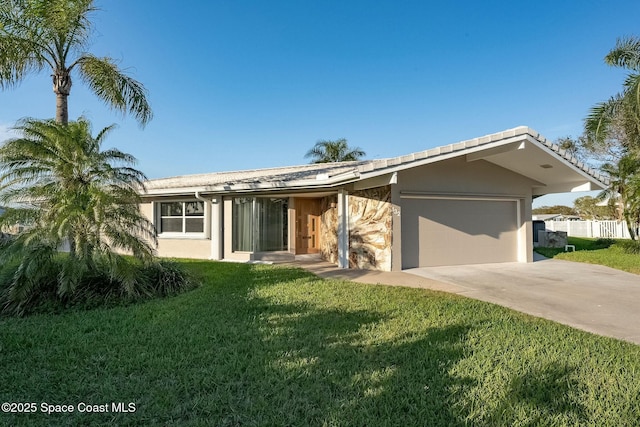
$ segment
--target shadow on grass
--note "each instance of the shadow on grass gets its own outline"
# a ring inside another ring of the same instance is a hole
[[[586,425],[587,417],[585,406],[577,400],[581,385],[573,376],[576,368],[555,362],[544,365],[539,368],[533,368],[520,375],[514,376],[511,381],[505,397],[500,403],[489,415],[487,425],[515,425],[532,426],[561,424]],[[523,409],[528,415],[525,422],[522,418]]]
[[[469,332],[483,326],[476,321],[457,320],[444,316],[435,327],[423,322],[419,314],[402,317],[403,306],[380,309],[367,298],[387,298],[384,288],[325,281],[297,268],[275,268],[201,261],[185,263],[206,282],[202,287],[180,296],[129,307],[48,318],[45,325],[32,318],[31,323],[5,335],[0,361],[13,369],[0,374],[0,383],[16,385],[11,391],[0,391],[0,400],[70,403],[79,402],[136,402],[136,414],[61,414],[48,417],[41,414],[7,416],[8,424],[104,425],[106,421],[121,425],[408,425],[448,426],[509,424],[515,420],[522,423],[522,408],[535,407],[538,413],[581,420],[584,410],[570,395],[580,386],[572,381],[572,369],[554,364],[513,377],[503,400],[483,419],[471,417],[470,391],[486,385],[455,370],[460,360],[473,357],[474,347],[468,341]],[[547,420],[533,417],[542,424]]]
[[[280,408],[276,418],[271,420],[281,425],[294,425],[302,421],[307,424],[367,425],[377,420],[380,424],[409,425],[419,420],[427,425],[460,426],[464,421],[452,411],[455,401],[455,389],[463,385],[460,380],[449,375],[447,370],[463,356],[463,338],[468,328],[462,325],[431,329],[426,335],[414,341],[411,337],[395,338],[385,342],[371,343],[366,340],[366,331],[384,323],[385,318],[365,312],[344,312],[333,310],[312,309],[302,306],[284,306],[270,312],[263,327],[264,341],[271,356],[264,374],[275,388],[265,405]]]
[[[184,394],[174,398],[198,403],[194,408],[197,414],[207,414],[218,425],[400,425],[460,426],[472,423],[478,425],[508,425],[522,421],[523,407],[532,414],[525,425],[535,425],[557,417],[582,421],[584,409],[568,394],[580,386],[571,380],[572,369],[552,364],[511,378],[508,392],[485,417],[470,419],[469,392],[478,385],[473,378],[452,374],[453,368],[472,351],[467,342],[467,335],[477,324],[456,323],[415,332],[399,332],[395,316],[389,313],[344,304],[344,308],[324,305],[312,297],[304,298],[316,288],[328,293],[325,281],[297,268],[266,268],[244,265],[235,265],[207,278],[215,291],[199,301],[209,307],[208,314],[200,313],[200,324],[209,324],[209,351],[204,357],[209,368],[200,382],[200,390],[184,390]],[[295,286],[299,283],[300,296],[289,289],[284,293],[270,291],[277,285]],[[190,307],[179,307],[178,317],[189,318]],[[189,347],[183,340],[170,345]],[[188,331],[189,325],[186,321],[180,328]],[[204,392],[210,399],[197,396]]]
[[[394,332],[385,336],[384,331],[394,319],[385,314],[371,310],[347,310],[300,303],[280,304],[272,298],[264,297],[252,301],[260,310],[258,327],[267,358],[260,380],[270,384],[272,390],[263,390],[261,396],[254,396],[254,409],[261,408],[255,416],[241,420],[241,424],[261,423],[284,425],[372,425],[411,425],[418,421],[423,424],[449,426],[464,425],[464,418],[455,412],[455,401],[461,391],[473,381],[452,377],[447,371],[464,355],[464,340],[470,326],[460,324],[428,329],[426,334],[398,334]],[[300,273],[286,269],[264,271],[256,282],[256,286],[268,286],[279,283],[287,276]],[[308,278],[307,273],[301,273],[300,278]]]

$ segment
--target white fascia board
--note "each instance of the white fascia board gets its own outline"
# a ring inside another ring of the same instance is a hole
[[[224,192],[244,192],[260,190],[286,190],[323,188],[332,187],[338,184],[343,184],[359,180],[361,175],[356,171],[349,172],[334,176],[327,179],[314,179],[290,181],[280,181],[260,183],[244,183],[213,187],[213,191]]]
[[[386,173],[381,175],[364,178],[359,180],[354,183],[353,190],[360,190],[384,186],[392,184],[397,184],[397,172],[392,173]]]
[[[349,172],[337,175],[325,180],[311,179],[307,180],[246,183],[234,184],[226,185],[228,184],[204,187],[190,187],[147,190],[145,193],[141,194],[142,197],[165,196],[178,196],[188,194],[207,194],[244,193],[257,191],[280,190],[317,189],[329,188],[339,184],[343,184],[359,180],[360,174],[356,171],[349,171]]]
[[[593,191],[597,191],[602,189],[600,185],[596,187],[594,183],[590,181],[585,182],[571,182],[547,186],[534,186],[532,189],[533,195],[540,196],[548,194],[561,193],[578,192]]]
[[[145,191],[140,194],[141,197],[164,196],[183,196],[186,194],[193,194],[195,198],[195,194],[198,193],[209,192],[205,187],[179,187],[177,188],[167,188],[149,189]]]

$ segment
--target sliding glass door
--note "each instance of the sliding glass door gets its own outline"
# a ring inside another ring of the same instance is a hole
[[[257,198],[247,197],[245,198],[235,198],[233,202],[233,230],[232,243],[233,251],[259,252],[276,251],[288,251],[288,198]]]
[[[253,220],[254,198],[235,198],[233,201],[233,216],[232,214],[233,227],[232,250],[237,251],[249,252],[253,251]]]

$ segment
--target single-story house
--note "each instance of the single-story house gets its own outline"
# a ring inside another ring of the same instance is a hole
[[[142,211],[155,225],[159,237],[158,254],[162,256],[243,261],[261,260],[278,261],[293,260],[297,255],[315,254],[343,268],[375,269],[389,271],[424,266],[533,261],[532,242],[531,205],[534,197],[550,193],[599,190],[607,185],[605,178],[578,161],[528,127],[520,127],[490,135],[395,158],[192,175],[149,180],[143,195]]]
[[[552,214],[536,214],[532,215],[532,220],[551,221],[578,221],[582,218],[578,215],[553,214]]]

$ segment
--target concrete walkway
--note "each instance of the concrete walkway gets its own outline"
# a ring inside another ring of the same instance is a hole
[[[420,268],[411,269],[400,272],[385,272],[338,269],[335,265],[324,262],[298,261],[294,264],[325,278],[342,279],[366,283],[413,287],[448,292],[504,306],[529,314],[548,319],[594,333],[640,344],[640,276],[602,266],[550,259],[540,259],[533,263],[510,263]]]

